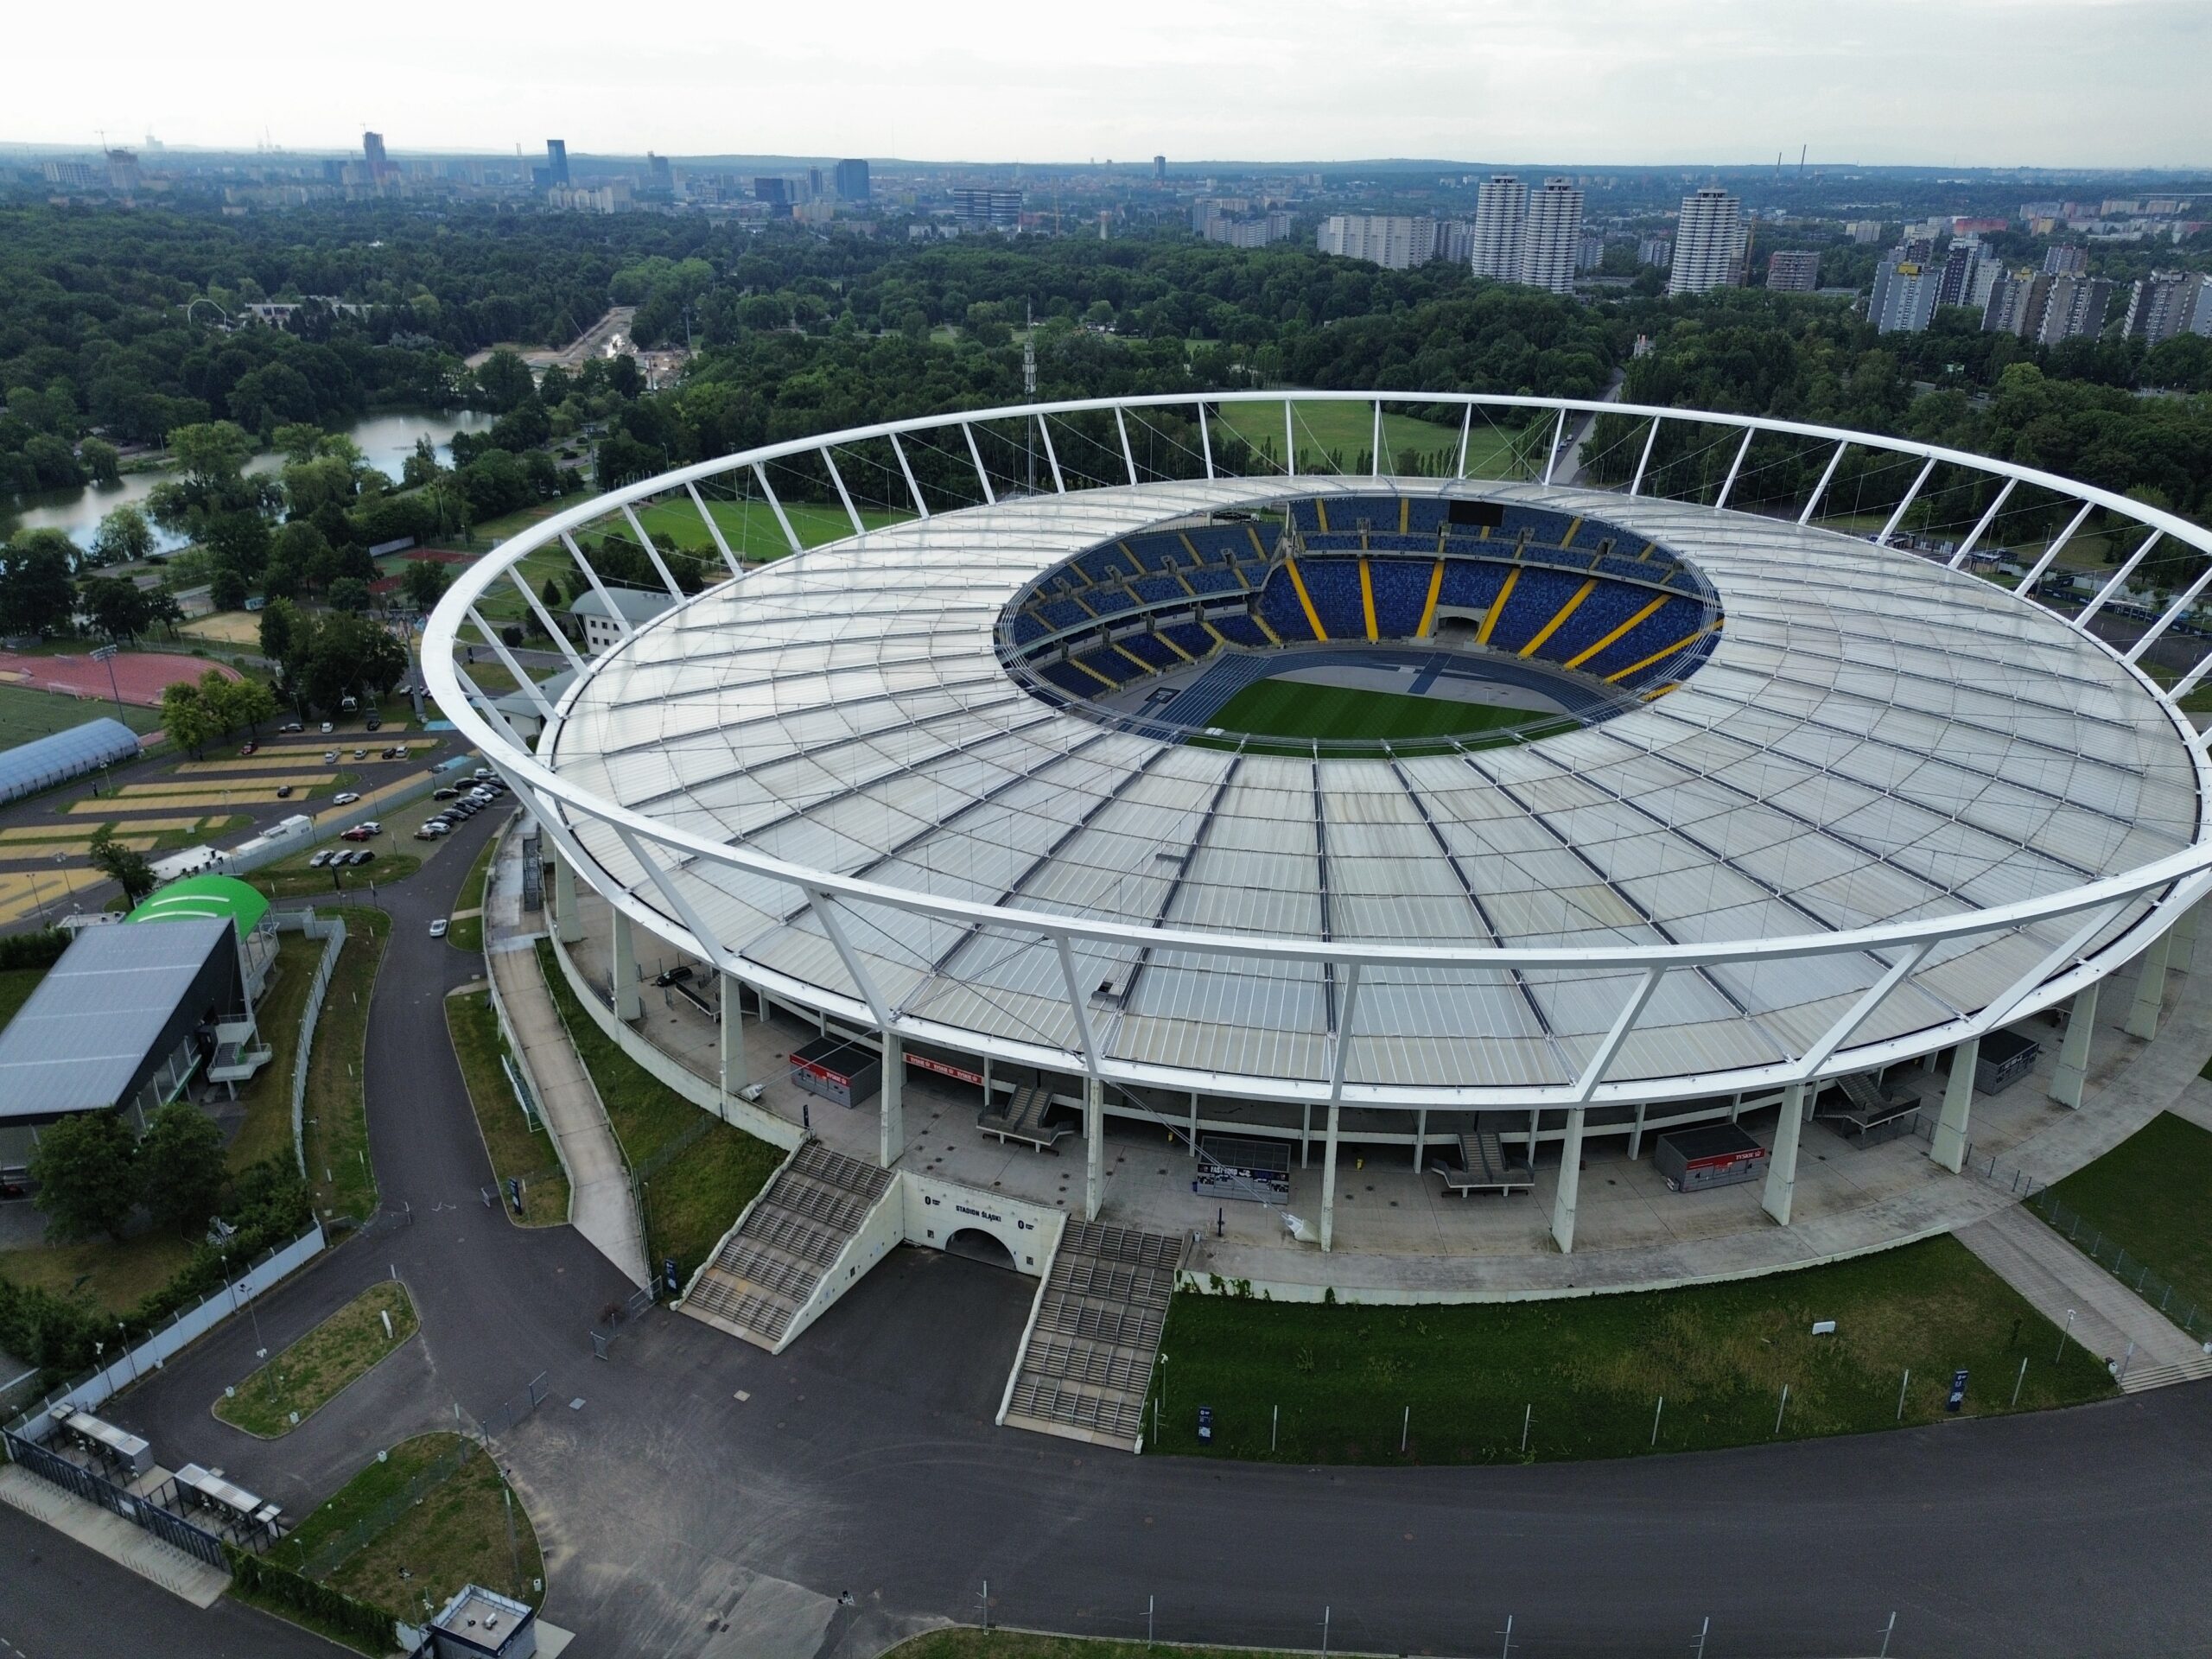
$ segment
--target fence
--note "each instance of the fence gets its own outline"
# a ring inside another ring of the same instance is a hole
[[[479,1421],[477,1427],[480,1439],[486,1440],[504,1434],[533,1413],[550,1391],[549,1373],[540,1372],[530,1381],[523,1393],[506,1401],[489,1417]]]
[[[166,1508],[154,1495],[132,1493],[111,1483],[97,1471],[64,1458],[12,1430],[2,1432],[10,1459],[54,1485],[128,1520],[168,1544],[213,1567],[228,1572],[222,1539]],[[160,1489],[175,1493],[174,1481],[164,1481]]]
[[[2194,1338],[2202,1341],[2212,1340],[2212,1316],[2196,1299],[2179,1290],[2152,1267],[2116,1243],[2079,1213],[2064,1205],[2047,1186],[2029,1200],[2027,1205],[2078,1249]]]
[[[650,1286],[632,1292],[622,1303],[609,1305],[602,1313],[601,1321],[591,1329],[590,1334],[596,1358],[607,1359],[613,1343],[624,1327],[636,1319],[654,1305],[656,1291]]]
[[[270,1552],[270,1559],[311,1580],[319,1580],[389,1527],[419,1500],[456,1472],[473,1457],[482,1454],[476,1442],[464,1439],[440,1455],[340,1532],[321,1539],[309,1550],[296,1533]]]
[[[48,1408],[64,1398],[83,1410],[92,1410],[151,1368],[156,1368],[243,1306],[247,1300],[277,1283],[327,1248],[326,1236],[320,1223],[311,1223],[308,1230],[289,1244],[266,1253],[239,1278],[210,1293],[194,1306],[181,1310],[117,1359],[54,1391],[10,1425],[13,1433],[35,1440],[43,1439],[49,1427]]]
[[[2000,1188],[2025,1201],[2047,1189],[2047,1184],[2016,1165],[2004,1163],[1993,1154],[1984,1154],[1970,1141],[1964,1146],[1960,1173]],[[1932,1147],[1939,1118],[1935,1115],[1916,1109],[1904,1122],[1908,1131]]]
[[[314,1039],[321,1010],[335,965],[347,939],[347,930],[343,918],[331,918],[320,931],[327,943],[308,991],[299,1028],[289,1109],[296,1163],[302,1179],[308,1176],[304,1154],[303,1109]],[[314,926],[313,912],[309,912],[308,927]]]

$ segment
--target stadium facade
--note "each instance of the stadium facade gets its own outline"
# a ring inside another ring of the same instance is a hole
[[[1381,1146],[1560,1148],[1548,1230],[1571,1251],[1584,1137],[1777,1112],[1763,1204],[1787,1225],[1801,1124],[1826,1085],[1948,1055],[1929,1154],[1953,1172],[1967,1159],[1978,1045],[2036,1014],[2070,1009],[2052,1094],[2078,1106],[2100,983],[2137,963],[2131,1030],[2155,1028],[2171,933],[2212,879],[2206,747],[2179,706],[2212,657],[2154,680],[2145,655],[2173,648],[2212,572],[2205,533],[2158,510],[2027,468],[1884,437],[1730,416],[1545,399],[1439,395],[1235,393],[999,409],[861,428],[716,460],[619,489],[532,528],[467,572],[430,620],[423,655],[432,690],[543,825],[565,906],[580,881],[609,907],[614,1021],[634,1019],[640,936],[707,963],[730,1007],[797,1010],[882,1058],[880,1163],[905,1155],[899,1081],[916,1065],[943,1077],[1020,1078],[1079,1108],[1086,1166],[1079,1214],[1100,1215],[1109,1119],[1270,1141],[1320,1164],[1319,1242],[1332,1243],[1340,1155]],[[475,685],[461,648],[483,644],[527,683],[480,604],[510,590],[556,636],[519,562],[561,549],[594,589],[594,537],[640,546],[673,602],[588,658],[562,639],[575,671],[528,745]],[[1411,737],[1255,736],[1214,723],[1243,688],[1276,679],[1480,703],[1477,726]],[[1347,401],[1374,412],[1374,474],[1268,470],[1228,417],[1281,410],[1281,454],[1310,459],[1300,415]],[[2127,555],[2074,615],[2030,596],[2091,518]],[[2112,645],[2094,627],[2156,548],[2186,547],[2191,579]],[[2016,588],[1970,574],[2005,512],[2036,504],[2052,521]],[[1383,416],[1393,409],[1459,424],[1458,454],[1393,474]],[[1728,457],[1692,499],[1661,493],[1653,459],[1663,428]],[[1894,544],[1936,488],[1976,503],[1943,556]],[[1864,487],[1870,458],[1893,478],[1877,524],[1824,524],[1840,468]],[[791,556],[745,569],[723,525],[740,503],[776,525]],[[668,563],[673,514],[730,577],[685,594]],[[788,504],[828,501],[852,533],[803,549]],[[1775,501],[1755,480],[1810,456],[1803,498]],[[1596,416],[1629,425],[1609,470],[1588,465]],[[1468,477],[1471,436],[1504,432],[1492,473]]]

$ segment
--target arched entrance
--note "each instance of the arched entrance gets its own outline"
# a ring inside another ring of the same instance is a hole
[[[1019,1271],[1015,1261],[1007,1246],[992,1233],[978,1228],[969,1227],[957,1230],[945,1240],[944,1249],[946,1253],[1009,1271]]]

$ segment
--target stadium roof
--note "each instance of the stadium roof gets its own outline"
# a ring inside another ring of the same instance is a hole
[[[0,802],[13,800],[80,775],[99,766],[135,758],[139,752],[138,739],[125,724],[111,717],[102,717],[0,751]]]
[[[2196,765],[2172,718],[2111,652],[2001,588],[1849,535],[1690,504],[1529,485],[1300,477],[1109,487],[942,513],[784,559],[661,616],[597,663],[539,755],[572,785],[696,835],[917,893],[1197,931],[1465,947],[1695,944],[1788,938],[1955,915],[2077,887],[2188,849],[2200,834]],[[1289,758],[1163,742],[1048,707],[1010,681],[994,648],[1000,613],[1040,571],[1105,539],[1194,511],[1386,488],[1453,492],[1592,514],[1674,548],[1712,581],[1727,621],[1712,658],[1668,696],[1608,721],[1529,745],[1391,760]],[[1375,969],[1362,982],[1349,1083],[1382,1092],[1571,1084],[1630,996],[1624,969]],[[1325,1080],[1344,987],[1319,963],[1174,954],[1077,939],[1079,983],[1113,988],[1090,1010],[1100,1052],[1118,1060],[1248,1078]],[[1802,1055],[1894,964],[1876,952],[1840,952],[1667,974],[1610,1073],[1616,1079],[1675,1080]],[[1050,944],[849,899],[849,944],[901,1014],[1009,1041],[1084,1046]],[[718,938],[760,967],[847,997],[855,989],[819,916],[784,883],[690,859],[673,880]],[[1935,945],[1875,1010],[1856,1040],[1901,1036],[1983,1007],[2058,948],[2073,925],[2056,919]],[[611,827],[570,813],[584,849],[644,902],[670,908]],[[2097,950],[2141,917],[2134,905],[2082,948]]]
[[[248,883],[222,874],[205,874],[182,878],[160,888],[130,912],[126,920],[135,923],[175,920],[182,918],[225,917],[232,920],[242,937],[253,931],[270,908],[269,899]]]
[[[182,918],[162,927],[101,926],[82,931],[0,1033],[0,1121],[109,1109],[124,1097],[232,925],[226,918]]]

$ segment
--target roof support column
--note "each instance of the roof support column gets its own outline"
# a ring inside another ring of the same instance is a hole
[[[1569,1108],[1562,1142],[1562,1154],[1551,1221],[1551,1235],[1562,1255],[1573,1252],[1579,1191],[1579,1177],[1586,1109],[1580,1105]]]
[[[1096,1222],[1103,1207],[1104,1171],[1103,1131],[1103,1083],[1096,1075],[1088,1075],[1084,1081],[1085,1198],[1084,1219]]]
[[[2184,912],[2171,930],[2173,953],[2169,965],[2172,971],[2186,974],[2194,974],[2196,951],[2199,933],[2199,921],[2204,901],[2200,900]]]
[[[1830,456],[1821,477],[1798,517],[1797,523],[1802,525],[1809,523],[1827,488],[1849,444],[1848,439],[1840,442]]]
[[[1336,1182],[1339,1141],[1340,1103],[1333,1099],[1330,1103],[1325,1121],[1322,1181],[1322,1200],[1319,1224],[1320,1249],[1325,1253],[1332,1249],[1333,1222],[1336,1196]]]
[[[2050,1098],[2069,1108],[2079,1109],[2091,1052],[2101,981],[2092,981],[2074,996],[2069,1005],[2060,1052],[2050,1090]]]
[[[882,1032],[879,1160],[881,1167],[891,1169],[903,1153],[905,1142],[903,1119],[903,1084],[905,1060],[902,1039],[893,1031]]]
[[[1640,1160],[1649,1103],[1639,1101],[1637,1106],[1634,1124],[1629,1141],[1628,1154],[1631,1161]]]
[[[1948,1075],[1939,1117],[1928,1155],[1941,1166],[1959,1173],[1965,1161],[1979,1049],[1979,1038],[1958,1045],[1951,1052]]]
[[[611,989],[615,1016],[625,1023],[632,1023],[643,1017],[632,928],[628,914],[618,906],[611,906],[613,949]]]
[[[583,933],[575,868],[570,861],[556,849],[552,854],[555,876],[555,908],[556,938],[564,945],[581,942]]]
[[[1631,497],[1637,494],[1647,469],[1660,425],[1660,418],[1656,416],[1652,420],[1627,493]]]
[[[2171,929],[2160,934],[2141,955],[2134,1000],[2125,1024],[2127,1033],[2148,1042],[2156,1037],[2162,1009],[2171,938]]]
[[[1757,430],[1754,426],[1746,426],[1742,441],[1735,454],[1713,506],[1715,512],[1722,511],[1726,506]]]
[[[1427,1135],[1427,1109],[1422,1108],[1417,1111],[1415,1130],[1414,1140],[1412,1166],[1417,1174],[1421,1168]]]
[[[745,1050],[741,982],[725,971],[718,976],[720,1026],[719,1032],[719,1083],[725,1106],[750,1085],[751,1079]]]
[[[1791,1084],[1783,1091],[1764,1191],[1763,1207],[1778,1225],[1789,1225],[1802,1124],[1807,1109],[1808,1085],[1802,1082]]]
[[[1362,983],[1362,963],[1347,963],[1342,980],[1343,994],[1332,1042],[1332,1071],[1325,1141],[1323,1204],[1320,1222],[1320,1244],[1324,1253],[1332,1249],[1341,1103]]]
[[[1900,526],[1921,490],[1936,466],[1935,457],[1931,455],[1926,461],[1913,483],[1898,503],[1877,539],[1877,544],[1886,547],[1891,537]]]
[[[1559,410],[1541,482],[1548,486],[1552,483],[1560,452],[1563,443],[1567,411],[1563,406]]]

